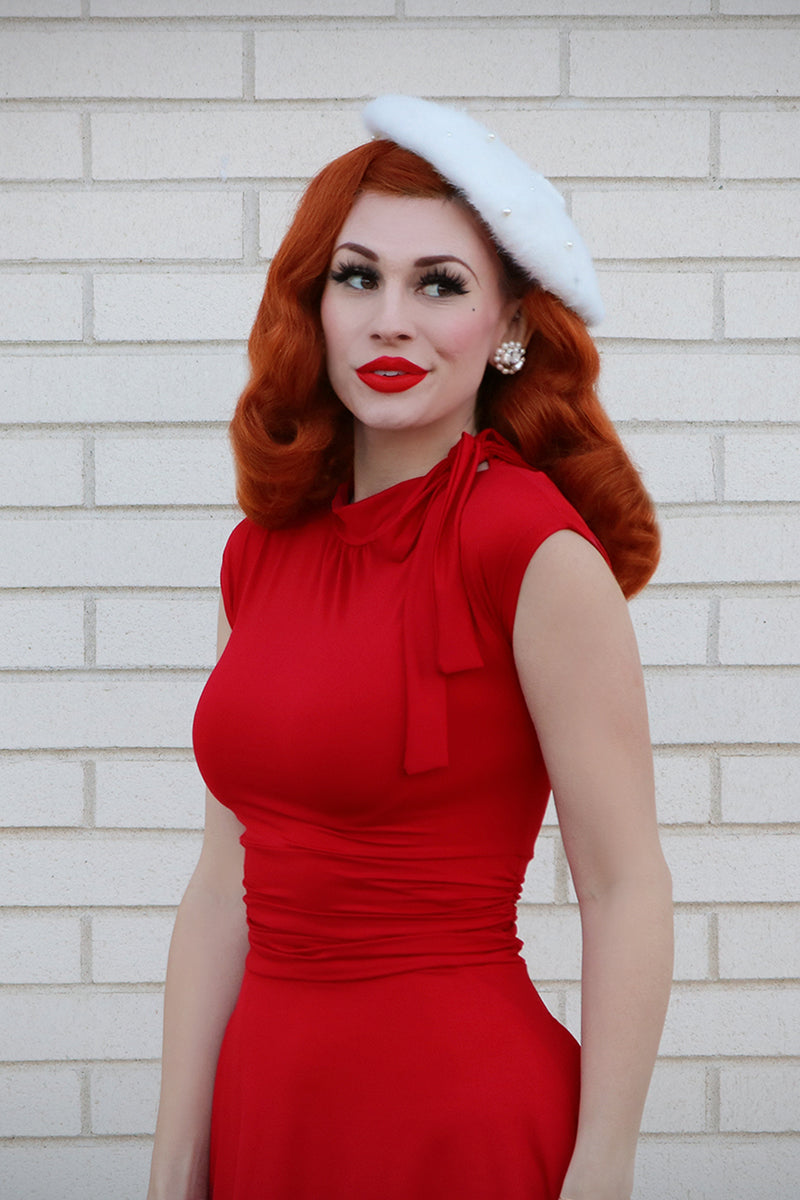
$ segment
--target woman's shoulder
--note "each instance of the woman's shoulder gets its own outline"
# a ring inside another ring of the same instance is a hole
[[[563,530],[574,531],[588,541],[606,558],[604,549],[581,516],[544,472],[518,464],[493,460],[485,470],[479,472],[473,489],[465,506],[461,527],[462,559],[467,585],[476,594],[480,594],[499,616],[508,632],[512,627],[520,586],[527,567],[539,547],[552,535]]]
[[[486,469],[479,471],[464,513],[466,531],[472,540],[488,538],[492,544],[523,534],[534,537],[539,533],[545,536],[562,528],[577,528],[579,532],[591,533],[579,513],[544,472],[524,465],[495,459],[491,461]]]
[[[260,556],[269,537],[268,530],[245,517],[234,528],[228,538],[223,552],[220,579],[223,601],[229,624],[233,625],[240,598],[247,580]]]
[[[235,526],[228,537],[223,554],[223,559],[227,558],[234,563],[240,563],[246,559],[248,555],[258,551],[269,536],[269,531],[264,527],[259,525],[248,517],[244,517]]]

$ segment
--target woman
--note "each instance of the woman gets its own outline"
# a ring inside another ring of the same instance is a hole
[[[669,881],[657,839],[643,683],[623,597],[646,583],[657,559],[657,534],[648,498],[593,392],[598,358],[583,323],[601,312],[591,262],[555,191],[470,118],[409,97],[384,97],[366,110],[368,128],[384,136],[328,165],[311,184],[272,266],[250,344],[252,376],[231,425],[244,520],[228,541],[222,569],[221,658],[199,703],[195,726],[196,755],[210,789],[203,852],[178,914],[168,970],[162,1093],[149,1200],[628,1200],[639,1119],[663,1020],[670,969]],[[514,907],[552,784],[584,930],[582,1050],[540,1002],[518,953]]]

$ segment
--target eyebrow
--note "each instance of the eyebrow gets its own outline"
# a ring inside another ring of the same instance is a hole
[[[420,268],[428,267],[447,262],[455,262],[460,264],[477,279],[474,271],[465,261],[452,254],[444,254],[421,257],[415,260],[413,266]],[[348,242],[335,248],[334,253],[344,250],[350,250],[373,262],[379,261],[379,256],[373,251],[359,244]]]

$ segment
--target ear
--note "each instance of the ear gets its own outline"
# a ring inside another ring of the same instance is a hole
[[[499,341],[516,341],[526,348],[533,332],[524,313],[520,309],[516,301],[509,306],[505,331]]]

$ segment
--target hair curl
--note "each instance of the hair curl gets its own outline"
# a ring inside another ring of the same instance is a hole
[[[336,237],[359,193],[370,191],[399,196],[458,198],[456,191],[426,161],[386,140],[376,140],[359,147],[328,164],[310,183],[270,268],[264,292],[249,341],[251,377],[240,398],[231,425],[239,502],[247,517],[272,529],[299,521],[327,502],[352,469],[352,419],[334,392],[327,377],[319,306]],[[646,584],[659,560],[659,538],[652,502],[596,394],[599,355],[583,321],[550,293],[531,283],[501,250],[507,289],[517,297],[532,332],[526,364],[516,376],[505,377],[488,367],[478,395],[478,426],[494,428],[516,446],[528,464],[546,472],[603,543],[623,593],[630,597]],[[480,228],[490,236],[482,220],[469,208]]]

